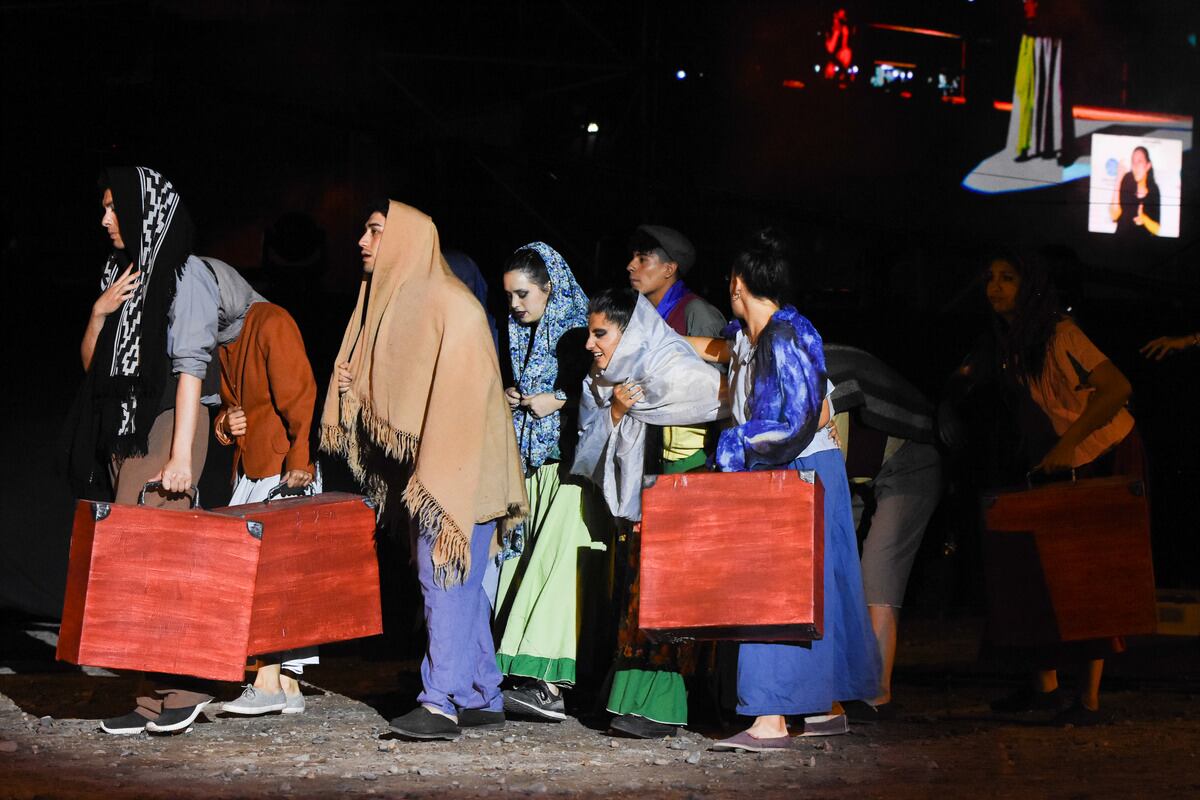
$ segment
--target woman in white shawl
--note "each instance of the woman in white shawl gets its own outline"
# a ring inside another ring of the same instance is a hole
[[[615,562],[626,573],[614,582],[621,592],[615,603],[624,611],[619,625],[616,667],[606,707],[614,716],[610,727],[623,734],[640,738],[655,738],[674,733],[677,728],[687,724],[687,693],[683,678],[695,657],[691,648],[649,642],[637,629],[640,547],[641,493],[647,424],[670,425],[703,423],[724,415],[721,404],[722,374],[702,361],[681,336],[670,328],[651,303],[630,288],[598,294],[589,305],[588,346],[594,361],[585,383],[580,406],[581,434],[573,470],[598,484],[609,508],[620,524],[619,542],[624,542],[627,550],[618,553]]]
[[[601,490],[613,516],[633,523],[641,520],[640,500],[647,425],[678,425],[707,423],[729,413],[721,404],[721,372],[703,361],[689,344],[666,324],[652,304],[630,288],[602,292],[589,304],[589,337],[587,346],[595,361],[585,381],[580,406],[580,435],[573,472],[592,480]]]

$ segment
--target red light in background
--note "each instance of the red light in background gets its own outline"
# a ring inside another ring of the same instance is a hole
[[[782,82],[783,88],[796,89],[801,89],[805,88],[805,83],[802,81],[794,79],[787,79]]]
[[[1080,119],[1098,121],[1155,124],[1192,124],[1193,120],[1191,116],[1153,112],[1142,112],[1110,108],[1076,105],[1072,107],[1073,118]],[[1011,113],[1013,104],[1008,101],[993,100],[993,108],[998,111]]]

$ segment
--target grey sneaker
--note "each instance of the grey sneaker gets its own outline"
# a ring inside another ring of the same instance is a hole
[[[269,694],[257,689],[252,685],[246,685],[242,695],[236,700],[223,704],[222,710],[227,713],[243,715],[257,715],[284,710],[287,704],[285,692],[281,691],[275,694]]]
[[[504,710],[509,713],[522,716],[534,716],[556,721],[567,720],[564,701],[561,693],[557,696],[550,692],[545,682],[536,679],[518,688],[503,691]]]
[[[305,700],[302,692],[295,695],[285,695],[285,706],[282,710],[282,714],[299,714],[305,712]]]

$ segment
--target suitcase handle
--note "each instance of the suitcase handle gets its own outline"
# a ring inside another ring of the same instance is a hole
[[[1026,482],[1029,489],[1034,489],[1033,476],[1038,473],[1045,475],[1049,475],[1045,471],[1039,468],[1036,468],[1026,473]],[[1076,469],[1071,467],[1070,473],[1071,477],[1070,482],[1073,484],[1077,482]]]
[[[139,494],[137,504],[144,505],[145,496],[147,491],[164,489],[161,481],[149,481],[143,487]],[[198,505],[199,497],[198,487],[193,486],[189,496],[191,509],[195,509]]]
[[[295,487],[289,487],[284,483],[280,483],[271,489],[268,493],[264,501],[268,503],[278,499],[287,499],[291,497],[301,497],[314,496],[313,484],[298,489]],[[289,495],[289,492],[294,493]]]

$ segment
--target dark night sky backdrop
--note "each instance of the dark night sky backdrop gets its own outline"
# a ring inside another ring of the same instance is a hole
[[[1136,345],[1157,334],[1197,328],[1200,293],[1195,154],[1185,153],[1183,238],[1132,251],[1086,233],[1086,181],[1013,196],[977,196],[959,185],[971,167],[1003,146],[1007,119],[991,102],[1010,99],[1022,10],[1019,0],[898,0],[894,2],[477,2],[407,3],[160,0],[89,2],[0,2],[4,102],[2,253],[11,289],[8,325],[0,553],[0,602],[53,609],[66,538],[49,508],[62,500],[47,488],[36,512],[17,510],[53,459],[48,447],[76,382],[78,339],[104,254],[95,177],[106,164],[148,163],[172,178],[199,223],[201,251],[240,266],[301,321],[317,376],[324,380],[357,284],[357,238],[367,200],[387,194],[430,212],[446,244],[470,252],[492,277],[515,246],[541,238],[562,250],[588,290],[623,280],[625,237],[642,220],[674,225],[692,236],[701,254],[695,282],[723,306],[723,267],[748,229],[772,221],[794,232],[800,244],[805,287],[799,303],[828,338],[872,349],[933,392],[985,322],[971,290],[981,252],[994,244],[1068,244],[1085,264],[1078,312],[1095,340],[1135,382],[1141,424],[1160,456],[1159,560],[1168,573],[1195,575],[1197,514],[1184,508],[1182,487],[1196,484],[1197,435],[1177,423],[1198,387],[1195,356],[1150,369],[1136,357]],[[1183,1],[1058,2],[1078,19],[1068,52],[1079,103],[1198,115],[1200,4]],[[921,95],[907,100],[856,85],[843,92],[812,80],[812,64],[823,59],[818,36],[839,4],[859,27],[859,63],[893,45],[866,23],[885,22],[959,32],[967,42],[966,104],[952,106]],[[804,80],[804,90],[783,89],[784,79]]]

